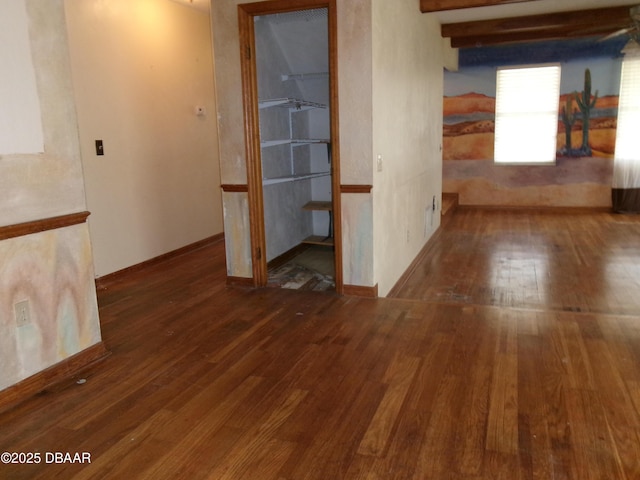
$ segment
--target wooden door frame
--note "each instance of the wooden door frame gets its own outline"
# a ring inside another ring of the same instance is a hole
[[[238,5],[238,18],[240,34],[240,45],[244,123],[251,244],[252,269],[254,286],[266,286],[268,278],[266,254],[266,236],[265,232],[261,156],[259,133],[259,118],[254,20],[255,16],[327,7],[328,15],[329,68],[330,102],[331,170],[332,200],[333,208],[335,284],[337,294],[343,294],[342,253],[340,186],[340,158],[338,116],[337,26],[336,0],[271,0]]]

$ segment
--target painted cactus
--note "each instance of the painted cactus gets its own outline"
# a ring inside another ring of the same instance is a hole
[[[566,99],[566,106],[562,107],[561,119],[564,125],[565,129],[565,152],[572,152],[572,128],[576,120],[576,116],[577,110],[573,108],[573,95],[568,95]]]
[[[592,99],[591,90],[591,78],[590,69],[585,69],[584,88],[581,93],[576,92],[575,96],[578,107],[582,114],[582,119],[583,123],[582,127],[583,131],[583,138],[581,150],[582,154],[586,156],[591,156],[592,154],[589,144],[589,134],[591,111],[595,105],[598,97],[598,93],[597,89]]]

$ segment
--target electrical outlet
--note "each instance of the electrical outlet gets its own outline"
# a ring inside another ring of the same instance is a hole
[[[24,300],[19,302],[14,305],[14,310],[16,322],[16,327],[21,327],[26,325],[30,323],[30,319],[29,302],[28,300]]]

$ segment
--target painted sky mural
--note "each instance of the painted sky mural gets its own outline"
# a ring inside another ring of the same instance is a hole
[[[618,96],[622,58],[621,52],[628,40],[622,37],[606,41],[595,39],[535,43],[501,47],[481,47],[460,50],[460,67],[458,72],[445,72],[444,125],[443,153],[445,191],[461,191],[476,204],[525,204],[541,200],[532,197],[515,198],[523,195],[523,187],[535,187],[579,185],[581,190],[579,204],[604,206],[609,200],[611,161],[614,151]],[[550,167],[532,166],[494,166],[493,159],[496,82],[496,71],[498,66],[533,65],[544,63],[561,63],[561,73],[556,164]],[[557,191],[543,200],[550,205],[567,203],[558,197],[567,193],[566,187],[562,193]],[[598,190],[595,195],[585,197],[585,186],[590,186]]]
[[[598,156],[613,157],[621,60],[620,51],[624,46],[625,41],[616,40],[611,42],[581,41],[570,42],[571,49],[563,42],[544,42],[540,45],[532,44],[526,47],[526,57],[529,64],[561,62],[562,70],[559,104],[558,156]],[[447,72],[445,80],[444,119],[445,138],[449,138],[445,150],[445,160],[466,159],[485,159],[493,157],[493,130],[495,117],[496,67],[522,63],[522,51],[518,56],[513,48],[464,49],[460,53],[460,72]],[[589,128],[584,130],[584,111],[580,109],[580,102],[584,105],[587,87],[590,93],[587,123]],[[567,138],[566,131],[568,125],[572,134]],[[588,144],[583,145],[586,131]],[[563,118],[562,110],[568,111]],[[467,138],[460,138],[466,135],[474,135]]]

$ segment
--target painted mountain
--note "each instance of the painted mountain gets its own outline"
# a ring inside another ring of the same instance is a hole
[[[477,93],[471,92],[462,95],[445,97],[443,105],[444,125],[444,143],[443,148],[444,160],[493,159],[495,108],[495,98]],[[587,156],[612,158],[614,151],[618,96],[591,97],[591,102],[596,101],[589,114],[588,144],[590,148],[590,155],[580,154],[579,149],[583,142],[583,115],[578,106],[575,92],[562,94],[559,100],[559,118],[557,147],[558,157],[576,157]],[[570,113],[568,121],[563,121],[563,108]],[[569,128],[571,132],[570,137],[565,134]],[[566,142],[570,138],[569,146]]]

